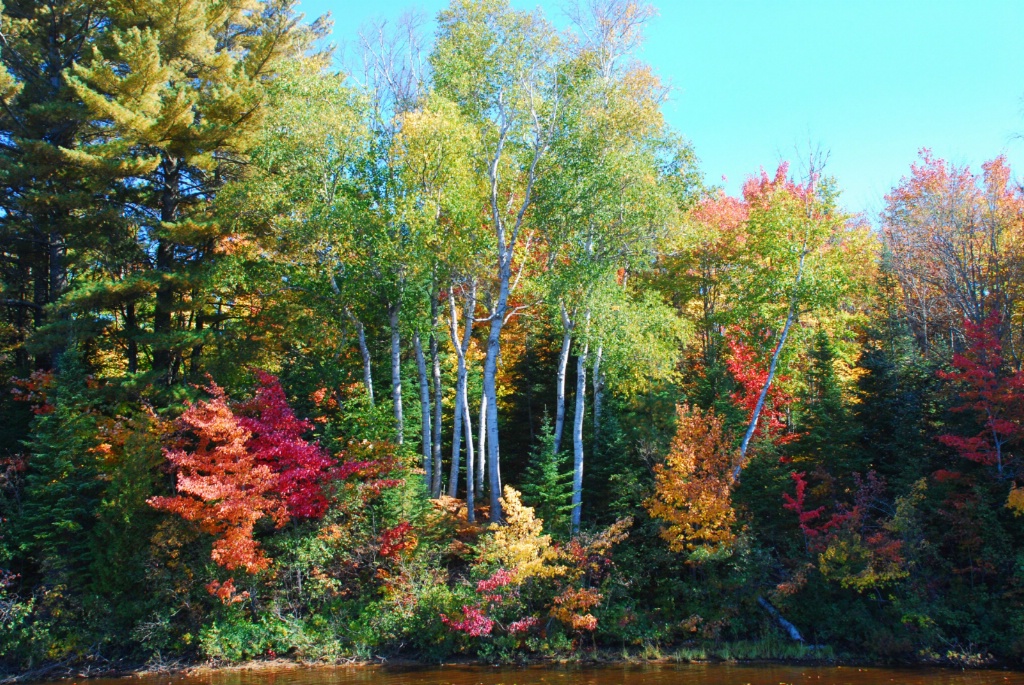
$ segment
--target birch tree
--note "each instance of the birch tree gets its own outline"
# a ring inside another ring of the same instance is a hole
[[[559,43],[555,31],[539,14],[512,10],[507,0],[454,0],[439,16],[438,40],[431,59],[437,91],[458,104],[466,116],[480,128],[482,142],[475,158],[488,183],[490,225],[493,232],[491,286],[487,295],[490,302],[489,326],[483,376],[491,521],[502,522],[496,377],[501,349],[502,328],[518,309],[508,301],[515,285],[514,274],[522,273],[519,260],[536,183],[543,170],[541,163],[556,132],[559,118]]]
[[[572,531],[578,531],[581,511],[584,454],[583,431],[586,403],[586,378],[593,354],[596,388],[601,388],[602,337],[600,331],[608,301],[596,295],[606,283],[616,280],[620,272],[650,264],[659,237],[663,234],[673,206],[661,182],[661,159],[666,151],[664,126],[659,108],[664,92],[657,78],[645,68],[637,65],[617,66],[617,61],[639,43],[641,25],[652,12],[639,2],[593,2],[587,15],[576,14],[581,33],[563,100],[563,126],[552,148],[550,165],[558,171],[547,175],[538,186],[538,205],[544,220],[544,236],[547,243],[550,298],[563,329],[557,370],[554,450],[560,450],[564,428],[566,372],[574,337],[577,341],[575,409],[572,431],[574,473]]]
[[[475,307],[475,255],[482,247],[479,220],[484,208],[483,184],[471,165],[473,152],[479,143],[477,132],[465,119],[454,104],[432,93],[418,109],[404,115],[401,133],[397,136],[394,157],[401,167],[407,194],[401,205],[403,222],[422,236],[422,250],[417,256],[417,268],[421,273],[420,281],[426,284],[428,327],[431,374],[429,384],[423,367],[420,374],[424,456],[429,488],[433,497],[439,497],[442,488],[441,469],[442,465],[441,446],[442,396],[439,345],[440,290],[444,286],[452,309],[456,306],[456,296],[464,289],[456,285],[468,280],[471,284],[464,303],[464,332],[461,337],[456,329],[452,342],[458,365],[452,465],[449,480],[449,494],[454,497],[458,488],[460,435],[467,412],[463,404],[466,393],[466,354],[472,333]],[[424,400],[431,394],[433,398],[433,414]],[[448,325],[458,327],[457,319],[451,318]],[[422,353],[417,351],[418,365]]]
[[[749,211],[745,225],[744,250],[740,260],[739,286],[746,295],[743,303],[749,322],[762,326],[774,335],[766,377],[758,395],[741,442],[739,458],[732,471],[733,480],[738,479],[747,461],[748,452],[786,345],[794,326],[799,326],[803,315],[813,313],[819,316],[836,309],[853,285],[853,267],[857,261],[847,249],[851,244],[843,238],[848,219],[837,209],[834,182],[819,177],[821,167],[812,163],[806,183],[797,183],[788,177],[788,164],[782,163],[772,179],[764,172],[758,177],[751,177],[744,186],[744,198]]]

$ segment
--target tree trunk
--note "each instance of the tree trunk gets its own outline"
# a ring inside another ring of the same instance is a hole
[[[61,235],[54,230],[48,235],[49,291],[49,302],[54,304],[58,303],[67,285],[66,254],[66,245]],[[58,342],[53,347],[51,354],[53,360],[59,360],[66,346],[65,342]],[[61,340],[69,340],[70,331],[62,331]],[[57,309],[58,318],[65,319],[66,315]]]
[[[464,415],[463,406],[463,396],[465,381],[461,376],[461,368],[456,381],[455,405],[453,415],[453,426],[452,451],[450,465],[448,488],[448,496],[453,498],[457,497],[461,459],[463,420]],[[467,460],[467,470],[471,468],[471,464]]]
[[[741,445],[740,460],[734,468],[732,474],[733,480],[737,480],[745,464],[748,447],[754,433],[776,370],[781,351],[786,341],[795,316],[798,303],[798,289],[801,281],[806,252],[806,246],[801,254],[796,277],[785,324],[779,341],[773,353],[767,378],[761,390],[751,419]]]
[[[593,441],[596,449],[601,427],[601,414],[603,406],[604,375],[601,369],[601,365],[603,358],[603,344],[599,344],[596,351],[593,369]]]
[[[475,522],[475,485],[474,462],[472,427],[466,387],[464,382],[462,390],[463,395],[461,404],[462,408],[466,448],[466,488],[467,522]]]
[[[396,442],[400,445],[404,443],[404,425],[402,399],[401,374],[401,365],[399,319],[400,306],[396,303],[388,307],[389,322],[391,335],[391,374],[393,407],[396,429]]]
[[[454,413],[453,444],[449,486],[449,496],[453,498],[457,496],[461,455],[460,451],[463,425],[465,425],[467,458],[466,462],[467,476],[467,507],[472,511],[474,459],[473,449],[472,426],[468,405],[467,375],[466,356],[471,340],[475,303],[476,283],[472,280],[464,306],[464,326],[461,338],[459,333],[454,286],[449,286],[449,331],[457,363],[456,404]]]
[[[125,307],[125,330],[127,341],[127,364],[129,373],[136,373],[138,370],[138,356],[137,329],[136,306],[135,301],[129,301]]]
[[[38,332],[45,324],[46,307],[49,302],[49,269],[48,265],[49,253],[48,249],[42,249],[39,244],[44,240],[40,236],[35,247],[35,262],[32,268],[33,286],[33,328]],[[35,358],[35,365],[37,369],[42,370],[51,369],[53,365],[51,355],[44,353],[36,353]]]
[[[433,463],[433,478],[431,488],[431,493],[434,498],[440,497],[442,489],[442,437],[441,433],[442,425],[442,393],[439,348],[436,333],[438,315],[437,310],[438,293],[433,291],[431,306],[431,331],[429,341],[429,348],[432,366],[432,379],[434,404],[433,408],[434,414],[433,418],[431,447]]]
[[[800,642],[804,642],[803,638],[794,624],[785,619],[775,607],[763,597],[758,597],[758,603],[779,625],[793,641]]]
[[[425,484],[433,497],[433,483],[434,479],[431,443],[431,429],[430,396],[426,366],[419,333],[415,332],[413,338],[413,342],[418,372],[419,380],[421,411],[421,431],[422,449],[425,477]]]
[[[482,394],[479,413],[478,430],[477,464],[476,469],[476,492],[479,497],[483,497],[486,472],[486,435],[487,425],[486,421],[487,413],[487,404],[486,397]]]
[[[501,495],[499,452],[498,418],[496,396],[496,380],[497,364],[500,353],[500,338],[504,323],[510,289],[511,273],[511,252],[503,249],[503,256],[499,261],[499,285],[498,296],[492,313],[486,351],[483,378],[483,396],[486,401],[487,449],[487,466],[489,481],[490,522],[495,523],[503,523],[500,499]]]
[[[358,340],[363,366],[363,373],[364,385],[366,389],[370,406],[374,406],[374,394],[372,376],[371,356],[366,342],[365,329],[361,321],[357,320],[353,317],[356,327]]]
[[[577,361],[577,373],[575,410],[573,432],[574,461],[571,522],[572,534],[578,533],[580,526],[582,499],[582,486],[584,462],[583,439],[583,427],[585,410],[586,366],[589,348],[589,342],[585,341]],[[589,329],[590,311],[586,315],[586,321]]]
[[[567,367],[571,349],[573,322],[566,309],[563,302],[560,306],[563,329],[563,339],[558,361],[556,376],[556,414],[555,418],[553,452],[557,455],[560,449],[564,426],[565,410],[565,384],[567,372]]]
[[[153,317],[154,327],[154,339],[152,355],[152,368],[158,378],[168,385],[172,382],[171,369],[172,356],[171,343],[172,322],[174,303],[174,291],[172,281],[174,266],[174,245],[166,238],[160,238],[156,249],[156,270],[160,273],[161,277],[157,287]],[[179,201],[180,168],[177,161],[165,158],[162,164],[163,170],[163,186],[161,196],[161,222],[172,223],[176,220]]]

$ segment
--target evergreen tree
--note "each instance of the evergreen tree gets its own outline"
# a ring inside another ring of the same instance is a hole
[[[49,368],[54,352],[62,346],[64,336],[39,337],[38,332],[54,319],[53,305],[67,289],[69,268],[86,244],[104,234],[108,209],[95,210],[94,175],[66,161],[65,152],[81,147],[88,113],[61,74],[74,63],[88,64],[91,47],[104,30],[97,0],[64,0],[42,3],[35,0],[11,0],[0,6],[0,33],[4,37],[0,57],[0,194],[0,242],[5,258],[0,264],[0,300],[11,338],[7,343],[16,349],[15,364],[24,372],[34,351],[36,368]]]
[[[103,489],[98,466],[97,420],[86,385],[87,377],[77,352],[69,350],[61,356],[62,369],[50,412],[37,415],[28,445],[29,455],[21,508],[15,520],[19,551],[51,582],[82,580],[92,560],[91,534]]]
[[[138,238],[149,258],[131,286],[108,284],[106,291],[132,303],[143,294],[153,293],[150,342],[153,373],[161,382],[171,383],[180,377],[186,363],[194,373],[209,329],[224,321],[223,302],[230,302],[230,278],[211,283],[219,256],[233,251],[234,238],[217,217],[213,201],[226,182],[243,175],[248,152],[256,139],[266,111],[266,84],[283,62],[306,57],[323,64],[327,54],[310,52],[315,41],[327,33],[328,23],[301,24],[293,0],[230,0],[146,0],[142,2],[112,2],[104,6],[110,27],[108,39],[94,48],[88,63],[76,63],[67,75],[68,82],[87,107],[97,140],[87,149],[67,153],[71,160],[97,169],[116,170],[129,193],[128,213],[139,226]]]
[[[572,491],[572,471],[566,468],[566,459],[563,454],[554,452],[555,435],[550,419],[546,411],[536,443],[531,451],[528,465],[523,475],[522,489],[524,501],[535,510],[537,517],[542,519],[546,530],[553,534],[567,534],[569,530],[569,520],[572,509],[571,499]]]
[[[797,447],[802,455],[812,457],[816,463],[836,472],[845,474],[864,471],[864,465],[857,459],[856,446],[859,431],[849,407],[845,395],[843,383],[836,370],[838,359],[834,344],[826,332],[819,330],[815,335],[808,356],[809,365],[805,377],[806,387],[801,397],[801,414],[799,418],[797,431],[801,434]]]

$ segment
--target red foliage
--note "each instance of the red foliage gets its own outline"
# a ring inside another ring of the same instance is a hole
[[[995,465],[1001,474],[1005,462],[1004,445],[1019,435],[1024,414],[1024,372],[1005,372],[1001,345],[998,334],[1001,319],[994,313],[979,325],[965,320],[965,332],[969,346],[965,352],[954,354],[953,365],[956,371],[938,371],[939,377],[959,384],[961,404],[953,408],[954,412],[975,414],[983,428],[974,436],[960,436],[949,434],[937,436],[940,442],[956,450],[961,457],[985,465]]]
[[[271,563],[253,537],[255,523],[267,517],[280,527],[291,518],[315,518],[323,515],[328,507],[322,484],[331,477],[343,477],[358,470],[331,469],[335,463],[318,444],[307,441],[301,436],[312,428],[311,424],[295,416],[276,377],[263,372],[256,372],[260,386],[253,400],[237,405],[238,414],[229,405],[225,392],[211,380],[206,389],[212,399],[190,406],[177,421],[178,430],[192,441],[192,448],[165,449],[165,455],[177,471],[177,497],[153,497],[148,502],[156,508],[171,512],[198,523],[203,531],[215,536],[212,557],[216,563],[230,570],[241,568],[251,573],[263,570]],[[224,596],[226,584],[212,591],[225,601],[231,600],[231,592]]]
[[[789,162],[782,162],[778,166],[774,177],[770,177],[763,168],[759,176],[750,176],[745,182],[742,189],[744,199],[750,207],[768,208],[775,193],[784,192],[802,201],[810,207],[813,205],[814,192],[814,186],[818,179],[815,175],[806,184],[798,184],[788,178]]]
[[[805,509],[805,502],[807,482],[803,472],[794,472],[790,474],[796,486],[795,497],[785,493],[781,494],[784,500],[783,508],[792,511],[798,515],[800,526],[805,536],[811,538],[819,536],[819,531],[811,525],[815,521],[823,514],[825,507],[823,506],[810,510]]]
[[[389,558],[396,558],[400,556],[401,552],[415,548],[418,542],[417,537],[413,534],[410,522],[403,522],[394,527],[386,529],[381,533],[380,540],[380,552],[381,556]]]
[[[306,441],[302,436],[314,427],[309,421],[297,418],[288,404],[287,399],[277,377],[262,371],[256,371],[259,387],[253,399],[238,406],[240,425],[252,434],[245,447],[254,454],[257,463],[269,466],[278,476],[276,491],[285,501],[290,516],[296,518],[319,518],[326,512],[328,504],[322,486],[335,462],[318,443]]]
[[[499,569],[490,577],[482,580],[477,583],[477,592],[481,594],[489,594],[500,588],[505,587],[512,583],[515,577],[514,573],[506,569]]]
[[[51,413],[55,410],[55,406],[49,401],[48,393],[56,386],[56,377],[52,371],[36,370],[27,378],[12,378],[10,383],[14,386],[11,391],[15,401],[26,402],[32,404],[32,412],[37,415],[43,415]]]
[[[524,633],[528,631],[539,624],[539,618],[532,616],[530,616],[510,623],[508,627],[508,632],[513,635]]]
[[[734,403],[749,415],[753,414],[760,394],[768,377],[768,366],[755,349],[736,337],[727,337],[726,342],[730,353],[726,359],[727,369],[741,388],[730,396]],[[800,436],[794,433],[784,434],[787,427],[786,408],[792,403],[794,398],[782,389],[780,383],[787,380],[785,376],[776,375],[767,395],[754,436],[767,438],[778,444],[784,444],[794,440]]]
[[[463,620],[452,620],[446,615],[442,613],[441,618],[442,622],[454,631],[464,632],[473,637],[479,637],[489,635],[493,629],[495,622],[484,614],[480,607],[467,605],[462,606],[463,616]]]
[[[173,497],[152,497],[148,501],[152,507],[180,515],[187,520],[197,522],[203,531],[215,536],[212,557],[217,564],[231,570],[241,567],[251,573],[265,569],[270,562],[253,536],[254,525],[262,518],[271,518],[279,528],[288,520],[287,508],[280,498],[279,476],[247,446],[251,436],[228,405],[224,391],[211,381],[206,390],[213,399],[190,406],[177,421],[179,429],[194,436],[196,443],[194,450],[165,450],[166,458],[177,468],[177,490],[181,495]]]

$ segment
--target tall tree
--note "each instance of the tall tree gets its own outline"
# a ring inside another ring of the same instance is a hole
[[[0,242],[4,249],[4,262],[0,263],[3,291],[0,301],[18,337],[13,341],[21,366],[26,364],[30,345],[36,353],[37,367],[49,367],[67,338],[59,333],[47,339],[39,335],[57,312],[52,305],[60,300],[68,285],[69,257],[82,253],[87,244],[101,241],[105,233],[115,234],[111,212],[93,209],[102,193],[102,178],[76,165],[69,165],[63,151],[78,149],[87,139],[84,129],[89,114],[63,76],[74,63],[89,63],[93,46],[105,35],[103,4],[89,0],[70,0],[44,3],[16,0],[0,6],[0,32],[4,36],[0,59],[0,139]]]
[[[503,327],[518,310],[508,302],[514,286],[514,273],[521,273],[521,251],[528,210],[534,201],[534,187],[541,172],[541,162],[556,131],[559,119],[558,40],[553,28],[537,13],[514,11],[506,0],[454,0],[439,16],[438,40],[431,58],[437,91],[459,105],[465,115],[480,128],[482,142],[475,158],[487,177],[494,269],[490,293],[489,327],[483,377],[483,392],[486,405],[487,463],[492,521],[502,521],[496,379]]]
[[[209,0],[142,1],[106,3],[103,18],[109,25],[107,40],[94,48],[89,63],[76,63],[67,74],[68,83],[89,110],[95,142],[87,148],[67,152],[70,160],[99,169],[115,170],[130,193],[127,211],[140,227],[139,237],[151,259],[143,276],[148,291],[154,293],[150,342],[153,374],[160,382],[169,384],[180,378],[183,364],[196,365],[213,312],[207,276],[212,264],[230,239],[212,211],[212,204],[224,183],[243,174],[245,161],[266,113],[266,84],[285,61],[308,58],[324,64],[326,53],[310,53],[316,40],[327,33],[328,23],[302,24],[290,0],[216,2]]]

